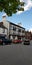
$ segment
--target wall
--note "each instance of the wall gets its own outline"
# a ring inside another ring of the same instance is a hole
[[[1,28],[0,29],[0,34],[3,34],[7,35],[7,29]]]

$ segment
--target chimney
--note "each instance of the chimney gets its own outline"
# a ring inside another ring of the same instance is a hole
[[[17,24],[20,26],[22,26],[21,22]]]
[[[6,16],[8,15],[5,14],[3,15],[2,16],[2,22],[6,22]]]

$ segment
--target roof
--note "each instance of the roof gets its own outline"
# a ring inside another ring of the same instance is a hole
[[[6,22],[9,22],[11,24],[24,29],[26,28],[20,26],[20,25],[15,24],[9,21]]]
[[[25,30],[25,28],[21,26],[16,24],[9,21],[6,22],[9,22],[11,24],[21,28]],[[2,16],[5,17],[7,16],[6,13]],[[3,21],[2,22],[3,24]],[[4,26],[4,28],[5,28],[5,27]]]
[[[25,30],[25,28],[17,24],[13,23],[9,21],[6,22],[9,22],[11,24],[21,28]],[[3,21],[2,22],[3,24]]]
[[[3,28],[7,29],[3,24],[3,22],[0,22],[0,27]]]

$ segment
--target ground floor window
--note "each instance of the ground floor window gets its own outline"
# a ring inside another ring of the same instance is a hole
[[[21,37],[19,35],[18,38],[19,39],[21,40]]]

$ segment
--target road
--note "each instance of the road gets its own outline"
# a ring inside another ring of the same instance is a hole
[[[28,45],[27,47],[27,45],[17,44],[10,44],[12,45],[8,45],[0,46],[0,65],[32,65],[32,45]]]

